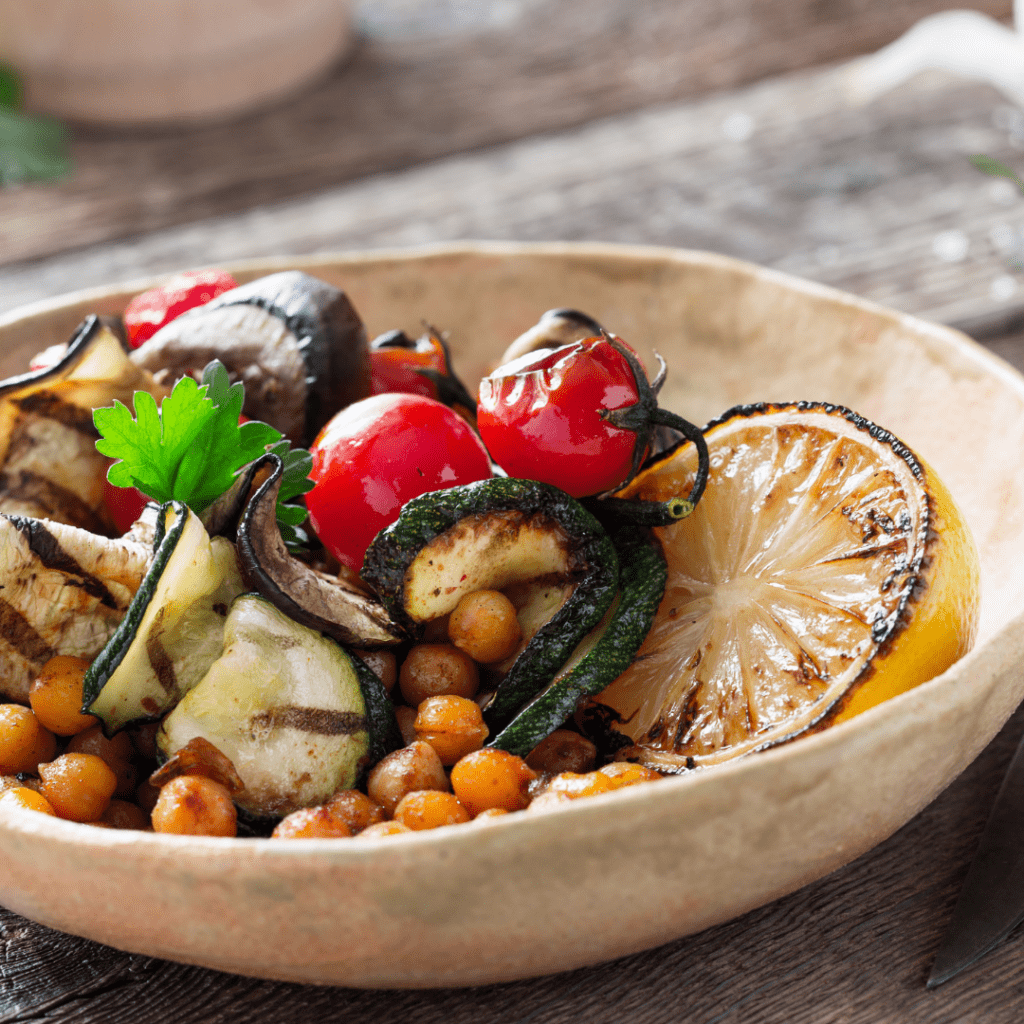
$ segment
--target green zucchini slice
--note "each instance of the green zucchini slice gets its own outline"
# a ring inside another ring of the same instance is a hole
[[[398,520],[377,535],[367,552],[362,576],[376,589],[392,617],[414,635],[421,635],[426,624],[451,612],[464,595],[483,589],[501,590],[532,581],[569,590],[568,597],[538,629],[511,665],[484,714],[492,733],[506,724],[526,702],[547,686],[583,637],[599,622],[614,597],[618,581],[618,562],[613,543],[595,518],[566,493],[548,484],[509,478],[494,478],[423,495],[407,503]]]
[[[164,504],[158,519],[153,562],[117,630],[92,664],[85,677],[83,710],[100,717],[109,736],[137,718],[156,718],[171,707],[201,679],[223,649],[224,621],[233,598],[244,590],[233,545],[222,537],[211,540],[197,517],[181,502]]]
[[[235,599],[225,623],[225,649],[200,682],[165,719],[157,738],[158,749],[167,757],[200,735],[230,759],[246,788],[234,798],[242,810],[257,818],[280,817],[299,808],[324,803],[335,791],[353,787],[372,755],[387,753],[387,739],[382,746],[380,732],[391,726],[382,716],[387,710],[374,698],[386,695],[377,679],[378,694],[372,688],[369,702],[364,693],[368,669],[331,639],[288,618],[260,595],[246,594]]]
[[[599,692],[628,667],[651,628],[667,582],[667,568],[663,554],[651,543],[648,534],[635,534],[616,537],[620,563],[620,590],[616,600],[596,628],[586,636],[546,689],[526,705],[502,731],[492,738],[487,745],[524,757],[542,740],[561,725],[575,710],[581,699]]]

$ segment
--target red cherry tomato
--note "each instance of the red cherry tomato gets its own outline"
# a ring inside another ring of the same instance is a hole
[[[104,501],[117,529],[120,534],[126,533],[137,520],[149,499],[134,487],[126,488],[116,487],[104,478]]]
[[[446,354],[438,339],[428,335],[414,341],[399,331],[395,331],[374,340],[370,346],[371,369],[371,395],[394,393],[416,394],[439,400],[436,379],[448,373]]]
[[[628,478],[637,444],[647,444],[643,431],[612,425],[600,413],[638,405],[641,389],[626,357],[605,338],[594,337],[552,350],[546,349],[529,353],[495,370],[480,383],[477,417],[480,434],[496,462],[512,477],[532,479],[558,486],[575,498],[596,494],[616,487]]]
[[[448,407],[424,396],[389,394],[370,397],[346,407],[328,422],[312,446],[314,488],[305,496],[312,526],[327,549],[342,563],[358,573],[362,566],[366,549],[378,532],[396,520],[404,504],[420,494],[488,478],[492,475],[487,450],[466,422]]]
[[[124,312],[124,322],[130,345],[133,349],[139,347],[161,327],[188,310],[203,305],[219,295],[236,287],[237,283],[231,275],[221,270],[202,270],[182,273],[162,286],[140,294],[130,301]]]

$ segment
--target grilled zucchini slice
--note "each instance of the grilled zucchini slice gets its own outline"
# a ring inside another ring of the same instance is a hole
[[[196,515],[178,501],[163,506],[158,519],[154,560],[117,630],[92,664],[85,677],[83,710],[100,717],[108,736],[136,719],[159,717],[200,681],[223,649],[224,621],[233,598],[244,590],[233,545],[222,537],[211,540]]]
[[[333,640],[290,619],[258,594],[245,594],[234,600],[225,625],[223,652],[199,683],[165,719],[156,741],[161,752],[168,757],[197,737],[203,737],[230,759],[246,788],[234,797],[241,809],[256,818],[279,817],[300,808],[325,802],[335,791],[354,787],[365,766],[400,744],[390,702],[379,681],[358,658],[350,655]]]

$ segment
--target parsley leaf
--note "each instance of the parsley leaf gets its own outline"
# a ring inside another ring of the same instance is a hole
[[[283,459],[284,467],[277,511],[284,540],[291,550],[309,539],[299,528],[308,515],[304,505],[291,502],[314,486],[308,476],[313,464],[309,451],[291,448],[279,431],[260,421],[238,422],[244,399],[244,385],[239,382],[232,384],[224,365],[215,359],[205,368],[201,386],[188,376],[182,377],[158,408],[150,393],[139,391],[133,397],[135,415],[121,402],[94,411],[93,420],[102,438],[95,445],[101,453],[117,460],[108,470],[108,480],[117,487],[135,487],[160,504],[173,499],[184,502],[198,514],[231,486],[239,471],[269,450]]]
[[[969,159],[972,165],[984,173],[994,176],[999,176],[1008,178],[1024,193],[1024,183],[1014,171],[1000,162],[985,155],[972,155]]]

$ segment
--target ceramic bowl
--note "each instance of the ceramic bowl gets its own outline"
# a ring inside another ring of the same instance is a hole
[[[94,0],[88,4],[59,0],[0,0],[0,59],[17,68],[23,80],[27,109],[79,121],[116,125],[171,123],[220,118],[238,114],[291,91],[322,73],[337,60],[351,40],[350,0]]]
[[[870,850],[926,806],[988,744],[1024,694],[1024,471],[1024,378],[962,335],[837,292],[722,257],[689,252],[594,245],[475,245],[416,251],[268,261],[234,268],[242,279],[297,266],[347,289],[373,334],[396,326],[415,332],[423,319],[450,330],[455,362],[470,382],[487,370],[509,341],[551,306],[574,306],[590,312],[649,355],[657,347],[671,367],[662,403],[699,423],[738,402],[813,398],[846,404],[897,433],[940,473],[967,515],[980,549],[984,585],[980,637],[973,652],[940,677],[845,724],[811,737],[701,773],[575,802],[561,810],[372,841],[225,840],[110,831],[26,813],[0,823],[0,902],[35,921],[135,952],[261,977],[356,986],[456,986],[502,981],[568,969],[638,951],[714,925],[790,892]],[[139,285],[74,295],[10,315],[0,322],[4,374],[23,368],[30,354],[68,336],[84,313],[119,311]]]

